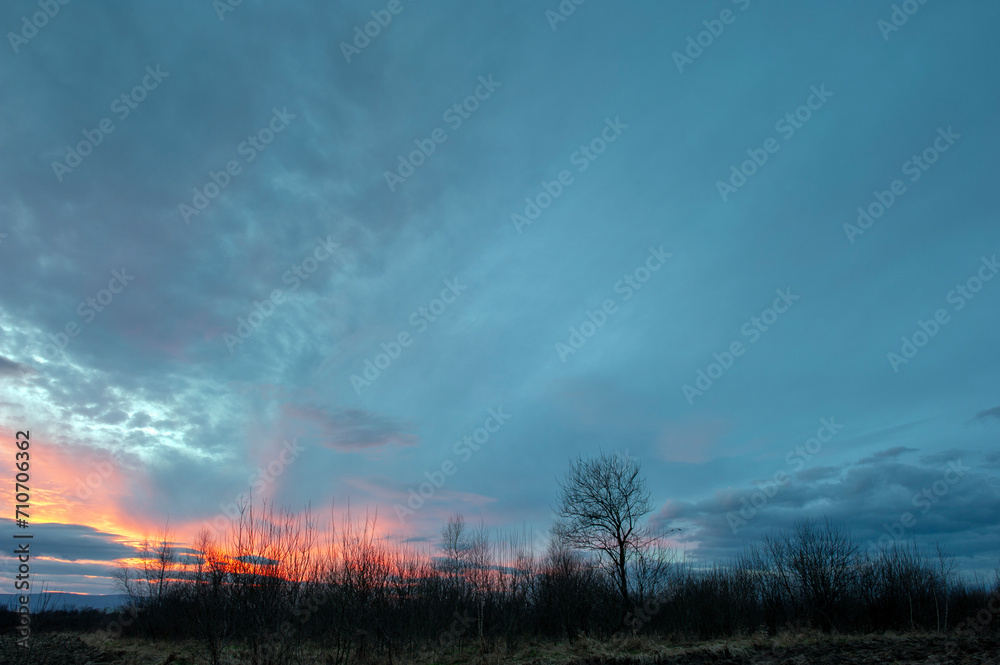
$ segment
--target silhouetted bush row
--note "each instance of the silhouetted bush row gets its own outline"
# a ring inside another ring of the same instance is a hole
[[[184,562],[165,544],[147,546],[138,569],[123,567],[118,578],[131,606],[111,623],[111,633],[156,638],[196,638],[206,662],[217,663],[232,648],[254,663],[293,663],[305,644],[324,647],[338,662],[365,655],[389,656],[480,641],[514,644],[527,637],[566,638],[582,633],[600,637],[636,632],[688,639],[708,639],[807,627],[832,632],[949,630],[988,607],[992,594],[1000,593],[1000,580],[967,580],[955,575],[952,560],[939,551],[929,556],[912,543],[899,543],[876,552],[862,551],[847,532],[828,523],[801,522],[788,532],[776,533],[750,545],[730,562],[703,569],[689,564],[650,559],[651,552],[637,553],[632,572],[633,611],[625,614],[617,583],[605,569],[555,538],[544,554],[532,553],[528,539],[514,533],[492,538],[484,527],[469,531],[459,517],[443,529],[444,545],[439,558],[391,547],[375,537],[374,521],[345,522],[331,542],[319,544],[311,517],[256,512],[247,508],[223,543],[203,534],[196,547],[201,554]],[[80,616],[80,626],[90,626],[92,614]],[[1000,616],[985,628],[996,631]]]

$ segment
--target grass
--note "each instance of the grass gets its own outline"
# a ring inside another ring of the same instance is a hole
[[[780,632],[772,636],[760,633],[727,640],[693,642],[684,640],[630,635],[610,640],[602,640],[584,635],[562,641],[526,640],[511,650],[502,642],[483,643],[471,640],[445,650],[428,648],[404,657],[394,653],[391,665],[651,665],[661,663],[722,663],[758,665],[784,663],[841,662],[881,664],[929,663],[928,657],[937,653],[940,663],[989,663],[1000,650],[998,638],[973,638],[962,640],[961,655],[945,658],[946,635],[924,633],[889,633],[878,635],[840,635],[804,630]],[[168,642],[127,639],[106,640],[95,634],[60,634],[62,644],[75,643],[81,648],[85,645],[103,652],[101,662],[117,665],[193,665],[206,662],[198,656],[194,642]],[[314,645],[303,648],[302,665],[329,665],[333,662],[323,650]],[[225,655],[225,665],[242,665],[248,662],[234,648]],[[351,661],[368,665],[389,665],[389,659],[382,655],[376,658]],[[51,662],[74,662],[57,658]]]

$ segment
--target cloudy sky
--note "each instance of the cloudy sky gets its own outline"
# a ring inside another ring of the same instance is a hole
[[[166,522],[182,544],[248,494],[291,508],[377,510],[381,535],[430,547],[451,512],[499,528],[546,528],[570,457],[616,451],[641,459],[661,525],[684,528],[676,542],[694,560],[722,559],[761,534],[806,516],[831,516],[868,543],[888,533],[946,544],[966,571],[993,569],[1000,533],[998,319],[996,185],[999,6],[984,2],[889,3],[637,2],[277,2],[204,0],[166,5],[68,2],[50,17],[33,2],[3,3],[0,18],[6,42],[0,68],[0,436],[5,473],[0,538],[12,542],[16,431],[29,431],[33,574],[66,592],[111,592],[108,564]],[[14,573],[3,559],[5,588]]]

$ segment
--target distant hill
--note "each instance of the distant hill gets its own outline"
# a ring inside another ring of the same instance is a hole
[[[96,595],[76,594],[60,592],[51,592],[43,594],[48,609],[82,609],[87,608],[102,609],[114,609],[121,606],[124,602],[126,597],[120,594]],[[16,607],[18,595],[6,593],[8,594],[0,594],[0,607],[11,609]],[[43,605],[43,599],[35,595],[32,599],[32,611],[36,611]]]

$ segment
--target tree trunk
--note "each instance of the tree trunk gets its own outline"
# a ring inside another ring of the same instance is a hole
[[[632,604],[628,589],[627,579],[625,543],[621,542],[619,545],[619,558],[617,563],[619,578],[619,582],[620,592],[622,596],[623,606],[622,622],[624,622],[629,615],[632,609]]]

